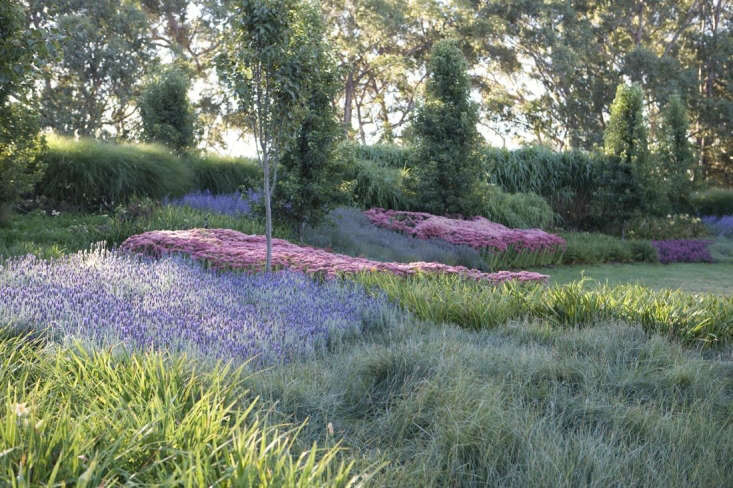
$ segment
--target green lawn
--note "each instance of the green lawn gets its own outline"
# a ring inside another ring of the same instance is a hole
[[[727,295],[733,295],[733,263],[717,263],[713,264],[699,263],[653,264],[638,263],[636,264],[616,264],[561,266],[552,268],[540,268],[535,270],[550,275],[550,283],[563,284],[578,280],[583,276],[602,283],[608,282],[609,284],[636,283],[655,289],[681,289],[685,291],[697,293],[711,293]]]

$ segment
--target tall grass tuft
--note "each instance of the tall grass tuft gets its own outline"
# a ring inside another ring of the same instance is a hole
[[[217,194],[235,193],[243,188],[250,189],[259,189],[262,185],[262,171],[257,161],[249,158],[233,158],[210,154],[202,155],[189,155],[185,157],[186,161],[192,169],[194,180],[193,184],[194,188],[200,191],[206,191]]]
[[[411,200],[405,187],[405,182],[409,174],[409,170],[405,168],[400,169],[381,166],[371,161],[356,159],[346,172],[344,185],[346,190],[352,195],[354,205],[364,209],[376,207],[395,209],[411,209]]]
[[[193,371],[185,358],[171,358],[153,354],[121,356],[106,352],[44,348],[41,343],[30,343],[27,338],[0,338],[0,380],[4,386],[0,399],[3,420],[0,425],[0,483],[4,486],[171,486],[194,487],[207,486],[348,487],[358,480],[351,475],[351,465],[337,461],[338,451],[334,449],[295,449],[293,443],[299,429],[285,426],[277,427],[268,424],[268,417],[255,399],[245,396],[235,381],[228,380],[238,372],[219,367],[207,372]]]

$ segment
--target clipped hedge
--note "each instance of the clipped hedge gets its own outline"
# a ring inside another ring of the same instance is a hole
[[[208,155],[187,155],[179,157],[163,146],[147,144],[118,144],[89,139],[72,139],[53,135],[48,137],[48,150],[43,158],[46,168],[45,176],[36,187],[36,195],[85,209],[95,209],[113,206],[127,201],[134,197],[147,197],[158,200],[167,197],[178,197],[195,190],[207,190],[213,193],[224,193],[236,191],[243,185],[249,187],[259,186],[261,178],[256,162],[246,159],[227,158]]]

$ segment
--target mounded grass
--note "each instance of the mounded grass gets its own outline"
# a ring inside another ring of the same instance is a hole
[[[341,440],[358,466],[384,462],[386,466],[378,472],[372,486],[470,487],[487,486],[527,487],[628,486],[648,487],[729,486],[733,480],[733,394],[733,374],[729,349],[710,356],[632,327],[606,321],[592,328],[556,329],[536,321],[511,323],[491,330],[469,331],[448,325],[438,327],[408,321],[365,337],[363,342],[322,359],[277,368],[252,376],[246,385],[293,423],[308,419],[299,442]]]
[[[20,470],[28,486],[64,481],[81,486],[132,484],[164,486],[209,486],[219,479],[222,486],[344,486],[359,471],[373,474],[360,486],[511,486],[638,486],[645,487],[728,486],[733,480],[733,376],[731,347],[713,350],[691,349],[633,326],[606,321],[589,328],[556,328],[539,321],[513,321],[495,328],[472,331],[446,324],[438,326],[395,315],[365,331],[361,339],[337,344],[328,354],[255,372],[221,369],[194,371],[190,360],[149,354],[130,356],[46,346],[16,339],[0,340],[0,377],[4,384],[4,421],[0,428],[0,481],[14,486]],[[312,450],[315,442],[326,450]]]
[[[53,135],[48,138],[48,150],[43,158],[46,168],[44,179],[36,186],[36,193],[52,200],[84,209],[108,208],[136,197],[147,197],[157,200],[167,197],[178,197],[194,190],[207,190],[213,193],[229,193],[237,191],[243,186],[251,189],[261,185],[261,170],[254,160],[243,158],[230,158],[207,154],[189,154],[178,156],[163,146],[147,144],[118,144],[89,139],[76,140]]]
[[[233,158],[210,154],[204,155],[190,155],[186,157],[187,163],[191,166],[194,176],[194,187],[198,190],[207,190],[214,194],[218,194],[238,192],[243,186],[249,189],[262,187],[262,170],[256,160],[245,158]]]
[[[24,338],[0,338],[0,380],[4,386],[0,395],[2,418],[0,425],[0,483],[4,486],[182,486],[292,487],[349,486],[355,479],[350,473],[351,466],[335,462],[336,449],[320,450],[312,444],[309,449],[293,448],[298,428],[270,425],[267,414],[254,398],[243,400],[241,386],[228,378],[237,376],[235,372],[220,368],[207,371],[193,371],[185,358],[169,358],[153,354],[129,356],[47,347]]]
[[[632,283],[655,289],[677,289],[693,293],[709,293],[723,295],[733,295],[733,263],[675,263],[666,265],[642,263],[633,264],[612,264],[560,266],[549,269],[540,267],[537,271],[550,274],[550,284],[566,284],[579,280],[584,277],[589,278],[584,284],[595,286],[601,284],[616,285]]]
[[[162,146],[142,144],[116,144],[87,139],[76,140],[51,135],[48,139],[48,150],[45,156],[46,169],[43,180],[37,185],[37,192],[51,199],[84,208],[94,209],[126,201],[135,196],[143,196],[158,199],[168,196],[180,196],[191,190],[193,185],[193,172],[182,160]]]
[[[559,328],[592,326],[610,320],[620,321],[639,326],[648,333],[656,333],[675,338],[690,344],[728,344],[733,338],[733,297],[721,297],[713,295],[696,295],[679,291],[665,290],[655,291],[636,285],[604,286],[588,289],[580,282],[551,286],[509,283],[494,287],[468,280],[445,276],[417,275],[405,278],[379,273],[362,273],[355,278],[367,286],[384,291],[391,298],[421,319],[438,323],[449,322],[474,330],[496,327],[509,321],[524,318],[539,319]]]

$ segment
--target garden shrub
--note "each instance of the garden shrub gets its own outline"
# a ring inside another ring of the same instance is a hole
[[[686,106],[679,94],[674,94],[669,100],[663,114],[663,121],[661,132],[659,153],[657,155],[660,169],[665,182],[666,199],[672,211],[679,212],[690,212],[690,194],[693,187],[689,174],[694,164],[694,159],[689,140],[689,123]]]
[[[695,240],[683,239],[681,240],[658,240],[652,241],[652,245],[656,248],[660,262],[665,264],[669,263],[686,262],[712,262],[713,260],[709,248],[711,241],[707,240]]]
[[[325,44],[319,44],[315,52],[317,69],[311,71],[309,88],[304,95],[306,99],[306,114],[295,134],[293,144],[279,159],[278,166],[280,173],[278,185],[274,190],[273,207],[278,220],[288,222],[301,237],[307,224],[313,226],[321,222],[327,213],[337,206],[348,202],[348,195],[344,190],[342,185],[344,169],[343,160],[340,156],[338,144],[343,137],[343,128],[337,116],[333,101],[339,89],[339,74],[330,51]]]
[[[693,193],[691,196],[691,203],[698,215],[705,216],[716,216],[733,215],[733,188],[711,188],[706,190]]]
[[[666,217],[644,216],[637,217],[628,222],[626,230],[626,236],[631,238],[642,239],[654,239],[658,240],[673,239],[686,239],[706,236],[709,232],[704,222],[699,218],[685,214],[667,215]]]
[[[178,196],[186,193],[193,188],[193,175],[191,169],[179,158],[161,146],[134,144],[114,144],[88,139],[75,140],[54,136],[49,139],[49,149],[43,159],[47,166],[45,176],[37,186],[37,192],[53,200],[68,203],[89,209],[112,206],[136,196],[144,196],[160,200],[166,196]]]

